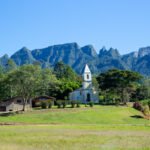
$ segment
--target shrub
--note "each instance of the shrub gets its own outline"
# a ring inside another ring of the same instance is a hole
[[[58,108],[61,108],[62,102],[61,100],[58,100],[57,103]]]
[[[62,101],[63,108],[65,108],[67,104],[67,101],[63,100],[65,101]]]
[[[75,107],[80,107],[81,101],[76,101],[77,106]]]
[[[149,100],[147,99],[148,100],[144,100],[140,101],[140,103],[143,107],[144,106],[148,105]]]
[[[51,101],[48,101],[48,108],[52,108],[52,104],[53,105]]]
[[[46,109],[48,104],[46,103],[48,102],[42,101],[41,104],[42,109]]]
[[[150,99],[148,102],[149,110],[150,108]]]
[[[141,104],[139,102],[135,102],[133,105],[133,109],[134,108],[138,110],[143,112],[143,108]]]
[[[143,112],[145,116],[146,114],[146,116],[149,115],[149,106],[148,105],[144,106]]]
[[[32,107],[41,107],[41,103],[43,102],[40,101],[35,101],[37,102],[33,101],[32,103]]]
[[[73,99],[71,102],[71,107],[74,108],[76,103],[75,99],[74,101]]]
[[[101,95],[99,97],[99,104],[102,104],[104,101],[104,97],[105,96]]]
[[[95,102],[89,102],[90,107],[93,107],[94,103]]]

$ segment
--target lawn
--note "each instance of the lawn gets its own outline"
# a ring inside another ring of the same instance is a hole
[[[150,125],[150,121],[142,118],[142,113],[130,107],[117,106],[100,106],[98,105],[93,108],[87,107],[75,108],[57,109],[35,110],[27,112],[20,114],[10,115],[4,114],[0,116],[0,122],[12,122],[29,123],[28,125],[6,126],[0,126],[0,150],[51,150],[135,150],[150,150]]]
[[[43,124],[50,123],[67,123],[86,124],[146,124],[150,123],[150,121],[142,118],[142,113],[130,107],[124,107],[118,106],[120,107],[112,106],[100,106],[98,105],[93,108],[87,107],[76,108],[56,109],[36,110],[34,110],[30,112],[26,112],[22,114],[12,115],[4,116],[6,115],[1,114],[0,117],[0,122],[12,122],[31,123],[45,123]]]
[[[140,150],[150,150],[150,126],[137,126],[121,125],[115,126],[117,125],[52,125],[48,126],[0,126],[0,140],[1,150],[35,150],[135,150],[133,149]]]

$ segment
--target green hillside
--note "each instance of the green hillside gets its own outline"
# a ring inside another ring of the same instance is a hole
[[[120,106],[119,107],[115,106],[102,106],[96,105],[98,106],[94,106],[94,108],[86,107],[76,108],[72,108],[58,109],[56,108],[44,110],[34,110],[30,112],[26,112],[21,114],[14,115],[8,114],[1,114],[0,118],[0,122],[12,122],[31,123],[45,123],[43,124],[52,123],[67,123],[72,124],[70,123],[81,124],[141,124],[150,123],[150,121],[147,120],[142,118],[142,113],[130,107],[126,107]]]

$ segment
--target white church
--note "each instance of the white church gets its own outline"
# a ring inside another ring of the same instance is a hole
[[[83,77],[83,81],[82,88],[80,88],[71,93],[70,93],[69,97],[70,95],[70,101],[75,100],[81,101],[84,105],[85,104],[89,102],[99,103],[99,100],[98,91],[96,91],[92,85],[92,77],[91,72],[87,64],[86,63],[82,77]]]

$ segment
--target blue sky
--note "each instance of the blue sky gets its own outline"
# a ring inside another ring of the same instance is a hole
[[[73,42],[77,42],[81,46],[92,44],[98,53],[100,47],[105,46],[107,49],[111,47],[116,48],[120,51],[121,55],[133,51],[137,51],[141,47],[150,46],[150,0],[0,0],[0,57],[6,53],[10,55],[12,54],[24,46],[25,46],[31,50],[37,48],[43,48],[51,45],[67,43]]]

